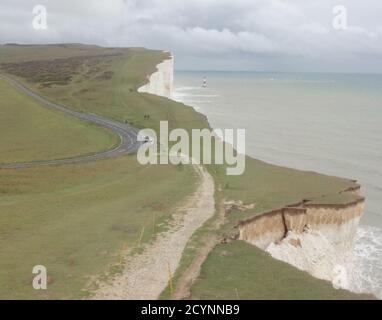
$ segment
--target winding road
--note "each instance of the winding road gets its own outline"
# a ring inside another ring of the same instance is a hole
[[[0,164],[0,168],[5,169],[15,169],[35,166],[68,164],[91,161],[118,156],[125,154],[130,154],[136,152],[142,142],[137,141],[138,130],[130,125],[126,124],[103,117],[99,115],[89,113],[85,113],[72,110],[62,105],[52,102],[31,90],[15,79],[0,74],[1,79],[5,80],[13,86],[39,102],[47,108],[63,112],[79,119],[85,120],[111,130],[120,137],[120,144],[113,149],[92,154],[78,156],[70,158],[51,160],[40,160],[28,162],[18,162],[6,164]]]

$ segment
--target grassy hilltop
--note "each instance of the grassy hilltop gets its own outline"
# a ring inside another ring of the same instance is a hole
[[[86,296],[92,278],[102,275],[107,276],[118,271],[124,254],[129,250],[137,251],[142,243],[152,240],[156,234],[165,228],[171,213],[184,198],[195,190],[197,178],[191,166],[140,166],[133,155],[118,158],[79,164],[0,171],[0,246],[5,249],[0,252],[0,298],[77,298]],[[123,49],[69,44],[71,45],[24,46],[12,45],[0,46],[0,71],[11,75],[49,99],[80,111],[95,113],[121,121],[127,121],[139,128],[147,127],[158,130],[160,120],[168,120],[170,128],[209,128],[207,119],[192,108],[165,98],[135,92],[157,64],[168,57],[167,53],[139,48]],[[315,279],[243,242],[238,241],[228,245],[220,244],[209,254],[202,268],[201,274],[191,291],[192,298],[342,298],[355,298],[359,296],[340,290],[334,290],[329,283]],[[327,194],[333,194],[355,185],[353,181],[275,166],[247,157],[245,174],[241,176],[225,176],[225,166],[211,165],[207,168],[214,178],[217,189],[216,199],[218,204],[224,199],[256,204],[255,208],[244,213],[233,210],[218,229],[215,224],[219,214],[209,221],[194,235],[184,253],[181,264],[174,277],[175,286],[182,273],[192,261],[206,238],[213,234],[219,237],[229,233],[239,219],[304,199],[318,199]],[[117,140],[112,134],[95,126],[46,110],[0,81],[0,114],[6,114],[16,125],[0,125],[0,133],[8,139],[0,142],[1,154],[0,163],[43,158],[54,158],[109,149]],[[39,292],[31,289],[32,267],[36,264],[45,264],[50,271],[51,283],[48,292]],[[26,130],[19,130],[23,125],[17,122],[26,122]],[[150,114],[150,120],[144,119],[144,114]],[[12,143],[17,144],[20,148],[12,148]],[[162,297],[169,297],[168,290]]]

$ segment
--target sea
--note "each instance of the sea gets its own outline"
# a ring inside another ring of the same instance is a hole
[[[382,300],[382,74],[335,74],[311,73],[242,72],[200,71],[175,71],[175,82],[174,99],[194,107],[198,111],[206,115],[213,128],[246,128],[246,153],[255,158],[274,164],[348,178],[356,180],[362,185],[362,193],[366,198],[366,209],[358,231],[355,249],[355,254],[359,259],[358,270],[352,270],[359,274],[360,282],[356,286],[363,292],[370,292]],[[206,78],[206,87],[201,86]]]

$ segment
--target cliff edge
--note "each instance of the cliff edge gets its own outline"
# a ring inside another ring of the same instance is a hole
[[[356,271],[358,261],[353,253],[358,224],[363,214],[365,199],[359,195],[360,188],[346,190],[337,195],[326,196],[316,200],[307,201],[280,208],[239,222],[239,239],[246,241],[270,253],[274,258],[281,260],[309,273],[317,278],[331,281],[334,287],[360,292],[358,284],[359,276]]]
[[[147,76],[146,80],[147,80],[146,84],[138,88],[138,92],[143,93],[148,93],[169,98],[172,98],[173,87],[174,59],[172,55],[171,55],[170,59],[165,60],[157,65],[157,71]]]

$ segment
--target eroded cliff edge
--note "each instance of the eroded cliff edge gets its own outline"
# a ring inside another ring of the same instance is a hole
[[[336,195],[325,196],[319,199],[308,201],[308,200],[264,213],[239,222],[239,238],[254,245],[268,252],[275,258],[287,262],[300,269],[308,272],[315,277],[331,281],[335,287],[358,291],[357,284],[357,262],[353,253],[358,225],[364,211],[365,200],[360,194],[360,186],[342,191]]]
[[[309,231],[319,231],[335,243],[342,243],[344,239],[353,239],[360,219],[363,213],[365,199],[359,195],[360,187],[355,190],[345,191],[336,197],[336,203],[329,197],[324,197],[318,200],[306,201],[263,213],[254,217],[239,222],[239,239],[244,240],[262,249],[266,249],[271,243],[278,242],[284,239],[289,231],[299,234]]]

